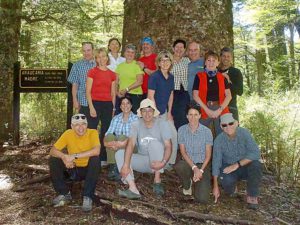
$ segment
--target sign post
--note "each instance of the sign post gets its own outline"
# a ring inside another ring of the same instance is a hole
[[[72,102],[71,85],[67,81],[68,73],[73,65],[70,62],[68,65],[68,69],[28,69],[20,68],[20,64],[19,62],[15,64],[14,71],[14,108],[13,112],[14,120],[14,131],[13,140],[14,144],[19,145],[20,133],[20,93],[45,92],[43,93],[56,92],[68,92],[67,119],[67,128],[69,128],[72,114]]]

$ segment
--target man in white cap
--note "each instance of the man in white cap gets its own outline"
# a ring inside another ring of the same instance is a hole
[[[87,117],[83,114],[77,114],[73,116],[72,115],[71,124],[72,129],[65,131],[53,146],[50,151],[50,157],[49,161],[50,173],[53,186],[58,195],[53,201],[54,207],[62,206],[72,199],[70,191],[66,183],[66,179],[65,174],[68,174],[68,178],[72,181],[76,181],[85,180],[83,192],[83,198],[82,211],[90,211],[92,208],[92,201],[100,171],[99,155],[100,151],[100,147],[99,136],[97,130],[87,128]],[[67,148],[67,152],[61,151],[65,148]]]
[[[247,199],[248,207],[252,209],[257,209],[258,205],[259,185],[261,181],[262,173],[260,158],[260,151],[256,143],[248,130],[244,128],[238,127],[238,122],[233,117],[232,113],[226,113],[220,117],[220,122],[223,132],[217,136],[214,142],[212,168],[212,173],[214,180],[213,194],[215,198],[216,203],[220,195],[218,184],[218,177],[224,190],[228,195],[233,196],[235,191],[237,182],[240,180],[247,180]]]
[[[123,179],[122,179],[124,183],[129,185],[129,189],[125,190],[119,190],[119,195],[131,199],[138,199],[141,197],[134,180],[133,170],[143,173],[154,173],[154,178],[153,191],[158,198],[164,195],[164,189],[161,183],[161,175],[164,171],[164,168],[170,157],[172,149],[171,138],[172,136],[170,128],[167,121],[157,118],[159,113],[153,101],[149,99],[145,99],[141,102],[140,107],[137,111],[137,115],[142,118],[132,123],[132,125],[126,149],[120,150],[115,155],[118,168]],[[137,153],[133,153],[134,147],[136,145],[138,150]]]

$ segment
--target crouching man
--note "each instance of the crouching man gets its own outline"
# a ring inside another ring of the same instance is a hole
[[[252,209],[257,209],[258,205],[259,185],[261,181],[262,173],[261,164],[259,160],[260,158],[260,149],[247,129],[238,127],[238,123],[233,117],[231,113],[227,113],[220,117],[220,122],[223,132],[217,136],[214,142],[212,176],[213,174],[214,180],[213,194],[215,197],[215,203],[220,195],[218,184],[218,176],[224,191],[224,192],[232,196],[235,192],[236,186],[238,180],[247,180],[247,199],[248,207]]]
[[[72,116],[71,123],[72,128],[64,132],[54,145],[50,151],[50,157],[49,161],[50,173],[53,186],[58,195],[53,201],[54,207],[61,206],[73,199],[66,183],[66,178],[65,174],[69,175],[71,180],[76,181],[85,180],[83,192],[83,198],[82,211],[90,211],[92,208],[92,200],[94,196],[95,189],[100,170],[99,156],[100,148],[99,136],[97,130],[91,129],[87,129],[87,117],[83,114],[77,114]],[[68,152],[63,154],[62,150],[66,147]]]
[[[170,157],[172,149],[171,138],[172,136],[170,128],[167,121],[157,118],[159,113],[153,101],[149,99],[146,99],[141,102],[140,107],[137,111],[137,115],[142,118],[133,122],[131,127],[127,146],[125,150],[119,150],[115,155],[118,168],[123,179],[122,179],[124,183],[129,185],[129,189],[125,190],[119,190],[119,196],[131,199],[137,199],[141,197],[134,180],[133,170],[143,173],[154,173],[153,193],[158,197],[164,196],[164,189],[161,182],[161,174],[165,170],[163,170]],[[137,145],[138,152],[133,155],[134,146]]]

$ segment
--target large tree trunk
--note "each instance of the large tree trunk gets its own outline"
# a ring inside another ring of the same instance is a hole
[[[8,140],[8,138],[13,132],[13,120],[12,116],[13,96],[13,64],[17,61],[18,57],[18,48],[20,33],[21,20],[21,16],[22,6],[23,0],[1,0],[0,3],[0,149],[4,141]]]
[[[153,38],[159,50],[164,49],[170,49],[174,40],[181,38],[187,41],[194,40],[198,40],[205,49],[211,49],[219,52],[222,47],[226,46],[233,47],[233,27],[232,0],[220,0],[216,1],[204,0],[174,0],[170,1],[164,0],[125,0],[124,5],[123,45],[130,43],[139,44],[142,37],[149,36]]]

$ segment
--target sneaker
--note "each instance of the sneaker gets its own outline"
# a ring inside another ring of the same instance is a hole
[[[84,212],[88,212],[92,210],[92,204],[93,202],[91,198],[86,196],[83,196],[83,200],[82,209]]]
[[[70,192],[65,195],[58,195],[54,200],[53,198],[53,203],[52,201],[54,207],[64,206],[66,203],[72,200],[72,196],[71,196]]]
[[[183,194],[186,195],[192,195],[192,180],[191,180],[189,189],[184,189],[183,187]]]
[[[162,197],[164,194],[165,193],[164,190],[162,183],[154,183],[153,186],[153,191],[157,197]]]
[[[121,197],[127,198],[132,200],[136,199],[140,199],[141,197],[141,195],[133,192],[130,190],[129,189],[125,190],[119,190],[118,188],[118,195]]]
[[[248,208],[250,209],[257,210],[259,208],[258,201],[258,197],[248,196],[247,195],[247,200]]]

